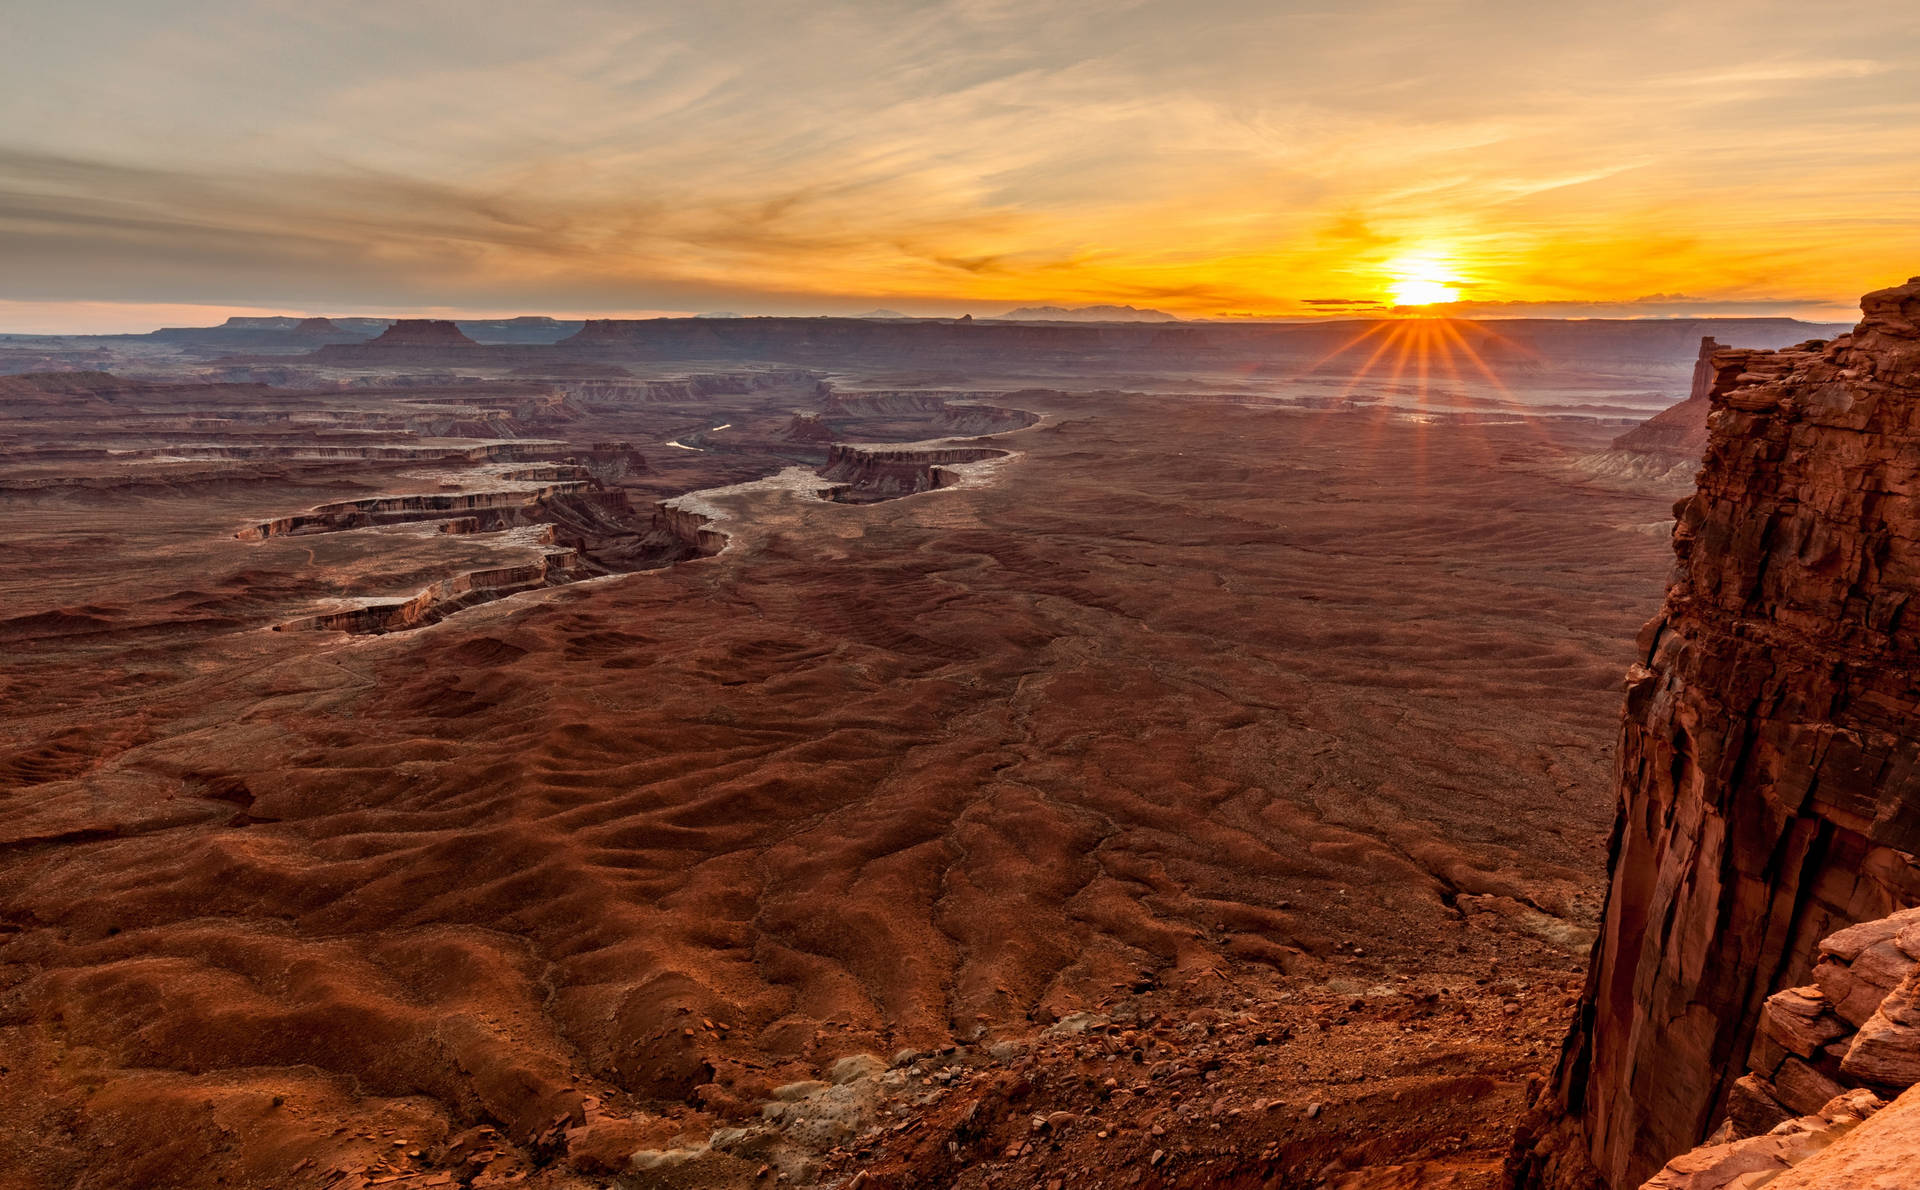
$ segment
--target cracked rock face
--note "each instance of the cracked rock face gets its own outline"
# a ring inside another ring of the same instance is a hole
[[[1814,985],[1780,990],[1766,1001],[1748,1063],[1751,1071],[1732,1085],[1725,1118],[1705,1144],[1675,1157],[1640,1190],[1757,1190],[1764,1185],[1808,1190],[1907,1190],[1920,1164],[1920,1030],[1920,910],[1907,910],[1834,933],[1820,943]]]
[[[1850,335],[1776,352],[1722,351],[1712,356],[1710,439],[1697,493],[1677,508],[1676,569],[1662,613],[1643,631],[1627,684],[1610,895],[1581,1010],[1555,1078],[1517,1148],[1509,1176],[1518,1187],[1635,1187],[1724,1118],[1772,989],[1809,982],[1820,938],[1920,900],[1920,736],[1913,728],[1920,705],[1920,618],[1905,613],[1920,580],[1920,278],[1863,298],[1863,320]],[[1794,1041],[1809,1049],[1826,1025],[1803,1013]],[[1796,1006],[1781,1002],[1775,1015],[1792,1025]]]

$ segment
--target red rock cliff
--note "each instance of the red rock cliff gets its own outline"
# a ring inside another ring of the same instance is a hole
[[[1513,1186],[1559,1190],[1634,1187],[1721,1122],[1732,1083],[1746,1071],[1765,997],[1773,988],[1805,983],[1819,938],[1920,901],[1920,678],[1920,615],[1906,612],[1920,578],[1920,278],[1862,299],[1864,318],[1849,336],[1784,351],[1716,353],[1709,443],[1697,493],[1677,509],[1677,567],[1662,614],[1643,631],[1629,681],[1618,767],[1620,799],[1609,897],[1582,1007],[1555,1078],[1518,1143],[1509,1174]]]

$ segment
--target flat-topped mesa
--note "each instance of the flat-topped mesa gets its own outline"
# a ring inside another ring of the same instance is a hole
[[[1677,509],[1677,569],[1661,614],[1641,633],[1639,663],[1630,668],[1618,760],[1619,814],[1612,846],[1611,888],[1582,1006],[1554,1079],[1516,1143],[1510,1185],[1558,1190],[1633,1187],[1704,1138],[1726,1115],[1730,1089],[1747,1070],[1765,1000],[1773,988],[1806,983],[1819,939],[1920,900],[1920,660],[1920,617],[1906,611],[1920,584],[1920,279],[1863,298],[1864,318],[1849,335],[1782,351],[1715,351],[1708,447],[1695,494]]]
[[[397,321],[384,332],[370,342],[369,346],[392,347],[421,347],[444,348],[477,347],[477,343],[469,337],[452,321],[428,319],[404,319]]]
[[[375,338],[358,342],[324,344],[306,357],[319,364],[331,366],[388,366],[398,363],[425,364],[465,364],[476,353],[495,349],[485,348],[467,335],[453,321],[428,319],[404,319],[395,322]]]

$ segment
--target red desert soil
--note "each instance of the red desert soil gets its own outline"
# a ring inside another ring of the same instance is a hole
[[[112,617],[65,600],[7,684],[0,766],[0,1187],[857,1184],[861,1186],[1488,1186],[1531,1078],[1548,1065],[1598,906],[1619,674],[1668,567],[1663,498],[1579,486],[1566,464],[1620,432],[1590,421],[1425,421],[1381,411],[1312,412],[1135,396],[1017,393],[994,399],[1046,420],[969,443],[1009,451],[947,489],[865,504],[817,499],[804,484],[756,484],[712,496],[732,545],[716,557],[512,596],[391,636],[269,630],[263,618],[170,639],[163,618],[121,640]],[[238,525],[340,496],[314,475],[245,514],[229,488],[201,527],[209,558],[290,558],[324,537],[234,542]],[[101,523],[74,551],[159,548]],[[192,587],[123,554],[119,583]],[[648,460],[690,468],[706,454],[648,445]]]

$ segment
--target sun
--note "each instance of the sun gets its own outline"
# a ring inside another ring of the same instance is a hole
[[[1449,259],[1438,253],[1419,253],[1400,257],[1388,263],[1385,270],[1390,280],[1387,289],[1398,306],[1426,306],[1457,301],[1459,296],[1459,278]]]
[[[1396,281],[1390,289],[1396,304],[1406,306],[1422,306],[1452,302],[1458,298],[1458,290],[1443,280],[1425,277],[1417,277]]]

